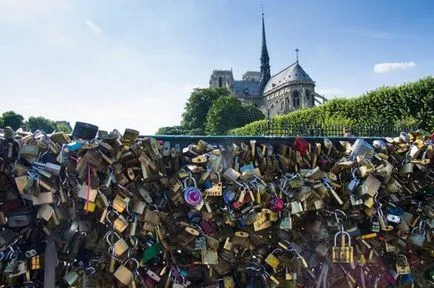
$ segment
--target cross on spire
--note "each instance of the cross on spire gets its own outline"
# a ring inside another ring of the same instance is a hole
[[[296,61],[298,65],[299,59],[299,55],[298,57],[299,49],[297,48],[295,49],[296,55]]]

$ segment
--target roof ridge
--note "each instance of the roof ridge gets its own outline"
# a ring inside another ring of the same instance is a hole
[[[296,64],[298,63],[296,62],[295,62],[291,64],[280,71],[276,74],[275,74],[270,78],[272,78],[280,74],[289,68],[295,65]]]

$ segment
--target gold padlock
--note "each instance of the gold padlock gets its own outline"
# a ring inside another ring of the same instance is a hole
[[[342,226],[342,229],[335,234],[334,241],[334,245],[332,248],[332,261],[335,263],[353,263],[353,248],[351,245],[351,237],[348,233],[344,231]],[[341,235],[341,245],[337,247],[337,239],[338,235]],[[345,238],[346,235],[349,243],[346,243]]]
[[[120,215],[119,216],[113,223],[113,228],[116,232],[121,233],[128,227],[128,223],[127,219],[124,218],[124,216]]]
[[[275,249],[265,258],[265,262],[270,266],[276,271],[280,263],[280,260],[273,254],[277,251],[282,251],[279,249]]]
[[[113,201],[112,207],[119,213],[122,213],[125,209],[127,205],[128,201],[129,203],[129,198],[120,194],[117,194]]]
[[[129,258],[122,264],[121,264],[115,272],[114,275],[115,278],[124,285],[128,286],[133,280],[133,274],[129,268],[127,268],[127,264],[131,261],[136,265],[135,269],[138,269],[139,265],[138,261],[134,258]]]
[[[411,274],[411,269],[406,256],[402,254],[398,254],[397,256],[396,263],[396,271],[398,275]]]

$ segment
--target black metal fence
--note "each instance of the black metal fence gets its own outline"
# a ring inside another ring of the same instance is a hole
[[[306,125],[296,125],[285,123],[278,123],[270,120],[257,128],[256,135],[265,136],[296,136],[319,137],[340,137],[344,136],[344,128],[347,126],[341,125],[330,125],[326,126]],[[407,132],[418,129],[416,127],[404,126],[376,126],[358,125],[351,128],[351,134],[357,137],[394,137],[405,131]]]

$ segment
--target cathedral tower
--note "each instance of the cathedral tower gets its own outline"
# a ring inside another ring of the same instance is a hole
[[[262,94],[265,88],[271,77],[270,72],[269,57],[266,42],[265,28],[264,19],[264,13],[262,13],[262,43],[261,52],[260,63],[261,61],[260,71],[261,75],[260,80],[260,90],[261,94]]]

